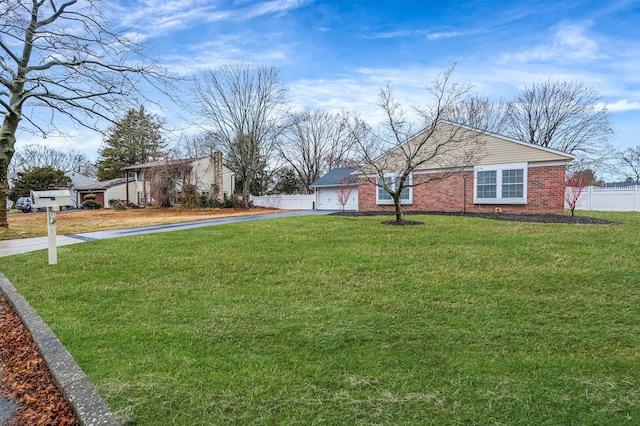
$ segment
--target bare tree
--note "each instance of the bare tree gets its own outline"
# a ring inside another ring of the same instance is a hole
[[[408,189],[446,178],[474,164],[482,156],[481,142],[477,138],[480,132],[470,130],[466,127],[453,124],[446,120],[456,109],[466,93],[470,90],[470,86],[450,82],[454,66],[437,77],[427,89],[428,94],[433,98],[434,103],[427,107],[413,107],[412,111],[418,119],[418,125],[421,130],[410,120],[409,113],[393,96],[393,88],[388,86],[380,90],[378,104],[384,111],[386,118],[382,131],[377,131],[361,126],[355,131],[357,141],[363,152],[365,165],[362,170],[368,181],[386,192],[394,204],[397,224],[403,222],[402,198],[407,193]],[[412,173],[424,167],[430,167],[434,172],[416,175]]]
[[[95,165],[89,160],[87,156],[73,149],[65,150],[61,150],[37,144],[29,144],[16,151],[9,168],[9,172],[15,172],[27,170],[36,167],[50,167],[57,170],[70,171],[77,172],[89,177],[95,177],[96,171]]]
[[[183,135],[178,142],[176,147],[176,151],[179,156],[187,158],[197,158],[211,155],[216,151],[217,139],[216,135],[212,132],[204,132],[193,135]]]
[[[629,147],[622,153],[621,158],[623,163],[630,168],[634,175],[635,182],[640,182],[640,144],[635,147]]]
[[[197,189],[191,184],[192,176],[192,166],[190,162],[177,159],[166,159],[155,167],[145,170],[144,175],[144,180],[149,184],[149,188],[152,204],[156,207],[163,208],[170,207],[177,202],[181,202],[192,207],[195,203],[194,199],[197,195]]]
[[[202,72],[194,82],[193,90],[194,96],[194,106],[198,114],[209,122],[218,137],[218,148],[222,151],[242,183],[242,203],[245,208],[249,208],[250,192],[252,182],[263,166],[273,156],[276,139],[282,128],[283,119],[286,112],[284,104],[287,90],[280,78],[279,71],[273,67],[257,66],[245,63],[240,63]]]
[[[142,48],[123,35],[110,29],[101,2],[89,0],[38,0],[26,1],[10,0],[0,2],[0,110],[3,116],[0,131],[0,199],[5,198],[8,187],[7,172],[14,153],[18,128],[45,134],[57,131],[56,123],[63,119],[93,129],[99,129],[105,121],[114,121],[114,115],[123,110],[122,105],[135,102],[135,92],[143,79],[152,83],[161,82],[163,71],[145,57]],[[0,208],[0,227],[8,227],[5,210]],[[23,119],[27,125],[19,126]]]
[[[346,204],[348,204],[349,199],[353,190],[353,183],[351,179],[343,178],[339,181],[338,188],[336,192],[337,198],[338,203],[342,206],[342,211],[344,212]]]
[[[466,125],[477,129],[503,135],[506,129],[506,102],[501,99],[497,101],[493,101],[486,97],[480,97],[476,95],[468,97],[457,103],[450,113],[447,119],[453,122]]]
[[[609,124],[610,116],[605,107],[600,105],[600,96],[596,90],[580,82],[557,81],[547,80],[524,88],[514,101],[508,103],[506,112],[508,135],[520,140],[575,155],[583,168],[587,166],[596,167],[613,152],[608,139],[613,132]]]
[[[571,216],[575,216],[575,210],[579,203],[582,194],[587,186],[589,185],[589,173],[577,172],[570,175],[566,178],[566,183],[564,187],[558,189],[563,197],[566,205],[570,208]],[[593,181],[593,176],[590,177]]]
[[[357,163],[357,152],[353,138],[348,125],[351,118],[347,112],[341,114],[320,110],[307,109],[291,115],[286,129],[283,133],[283,142],[279,147],[280,154],[295,171],[306,192],[311,192],[310,185],[328,171],[336,167],[350,166]]]

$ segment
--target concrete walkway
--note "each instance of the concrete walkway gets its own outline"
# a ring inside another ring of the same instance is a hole
[[[89,241],[107,239],[130,236],[184,230],[219,225],[269,219],[324,214],[332,213],[332,211],[302,210],[300,211],[284,211],[275,213],[225,217],[186,222],[130,228],[75,234],[56,236],[57,247]],[[48,236],[22,239],[0,241],[0,257],[14,255],[48,248]]]

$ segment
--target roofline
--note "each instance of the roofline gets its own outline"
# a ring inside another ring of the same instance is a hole
[[[440,120],[440,123],[444,123],[480,133],[486,135],[512,142],[520,145],[537,149],[558,155],[568,157],[568,161],[573,161],[576,157],[574,155],[550,148],[519,140],[506,136],[488,131],[479,129],[474,127],[446,120]],[[403,145],[420,134],[429,129],[429,127],[425,127],[408,138],[401,145]],[[372,160],[374,162],[383,157],[400,145],[397,145],[390,148]],[[362,174],[361,170],[371,165],[369,164],[362,166],[351,174]]]
[[[576,158],[576,156],[562,151],[547,147],[520,140],[496,133],[476,128],[466,125],[449,121],[447,120],[441,120],[443,122],[465,128],[469,130],[478,132],[515,143],[525,146],[530,147],[551,153],[559,155],[568,157],[572,160]]]
[[[142,169],[158,167],[169,165],[170,166],[193,162],[207,157],[193,157],[195,158],[171,159],[160,160],[149,162],[123,167],[122,170],[126,171],[131,170],[142,170]]]
[[[309,188],[314,188],[333,187],[342,185],[347,186],[357,186],[360,184],[357,182],[354,182],[350,183],[342,183],[319,185],[310,185]]]

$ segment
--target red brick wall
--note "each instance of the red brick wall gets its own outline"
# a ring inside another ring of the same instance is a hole
[[[403,205],[403,211],[429,211],[460,212],[464,211],[464,186],[463,175],[467,174],[466,191],[466,212],[476,212],[493,213],[496,207],[500,207],[503,213],[518,214],[564,214],[564,198],[561,190],[564,186],[565,178],[565,166],[549,166],[545,167],[530,167],[527,171],[527,204],[473,204],[474,175],[472,171],[458,173],[441,180],[436,180],[413,188],[413,203],[409,205]],[[394,205],[376,205],[376,186],[365,179],[361,179],[358,194],[359,211],[394,211]],[[418,183],[422,179],[429,179],[433,175],[414,175],[414,182]]]
[[[88,194],[93,194],[97,197],[95,201],[101,204],[101,208],[105,208],[104,198],[105,194],[104,191],[100,192],[101,191],[97,191],[93,192],[86,192],[78,193],[79,200],[79,205],[81,205],[85,201],[83,197]]]

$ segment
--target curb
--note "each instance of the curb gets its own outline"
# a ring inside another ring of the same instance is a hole
[[[32,338],[48,368],[56,385],[70,404],[81,426],[120,426],[106,403],[99,394],[88,378],[75,361],[67,350],[37,313],[1,272],[0,274],[0,293],[4,294],[13,308],[21,319],[25,327],[31,334]]]

